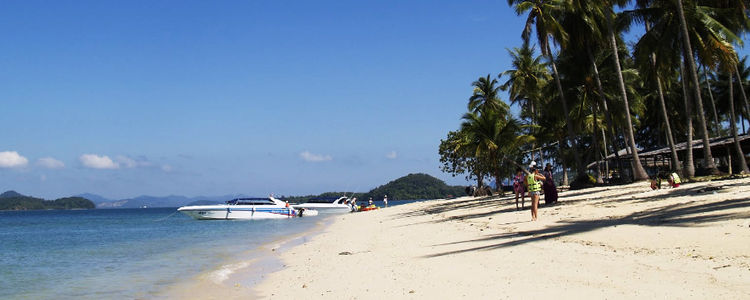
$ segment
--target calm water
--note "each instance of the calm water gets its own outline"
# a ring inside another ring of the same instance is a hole
[[[143,209],[81,210],[73,211],[0,211],[0,299],[55,299],[150,298],[174,283],[217,268],[229,261],[237,261],[239,256],[247,256],[248,251],[290,234],[302,232],[314,227],[323,218],[315,217],[273,220],[227,221],[198,221],[178,213],[171,215],[177,209],[171,208]]]

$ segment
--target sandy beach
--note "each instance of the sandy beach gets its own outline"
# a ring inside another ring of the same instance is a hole
[[[284,251],[272,252],[284,264],[282,269],[267,276],[251,289],[237,279],[229,279],[218,294],[204,292],[202,297],[230,298],[295,299],[325,298],[330,299],[445,299],[468,298],[480,299],[549,297],[624,298],[711,298],[750,299],[750,178],[739,179],[687,184],[675,189],[650,190],[648,183],[562,192],[559,205],[540,208],[539,221],[531,223],[529,210],[516,211],[513,198],[465,198],[428,201],[392,207],[378,211],[337,216],[323,232]]]

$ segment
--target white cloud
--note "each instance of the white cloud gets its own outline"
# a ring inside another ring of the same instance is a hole
[[[124,167],[129,168],[133,168],[137,166],[138,162],[132,158],[120,155],[116,156],[118,157],[115,157],[116,162]]]
[[[391,152],[386,154],[386,158],[391,159],[396,159],[397,157],[397,152],[395,151],[391,151]]]
[[[47,168],[52,169],[57,169],[64,168],[65,164],[63,162],[58,160],[51,157],[45,157],[37,160],[37,165]]]
[[[119,163],[114,162],[112,159],[105,155],[101,156],[94,154],[84,154],[79,157],[80,162],[86,167],[97,169],[119,169]]]
[[[28,163],[28,159],[22,156],[15,151],[5,151],[0,153],[0,168],[18,168],[26,166]]]
[[[168,165],[169,164],[165,164],[161,166],[162,171],[167,172],[171,172],[173,170],[172,166]]]
[[[316,162],[331,161],[332,157],[329,155],[314,154],[308,151],[303,152],[298,155],[304,160],[308,162]]]

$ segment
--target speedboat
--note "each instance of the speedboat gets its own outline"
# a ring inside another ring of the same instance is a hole
[[[349,204],[350,200],[345,196],[335,198],[337,197],[325,197],[313,198],[305,203],[291,205],[297,209],[311,209],[319,211],[321,213],[342,213],[351,212],[353,207]]]
[[[185,206],[178,208],[179,211],[198,220],[213,220],[220,219],[224,220],[231,219],[274,219],[289,218],[305,216],[317,215],[316,211],[304,209],[295,209],[284,202],[272,197],[266,198],[238,198],[227,201],[225,204],[209,205]]]

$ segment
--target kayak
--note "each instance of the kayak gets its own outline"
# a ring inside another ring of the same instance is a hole
[[[371,206],[364,206],[359,208],[359,211],[367,211],[376,210],[380,208],[374,205],[369,205]]]

